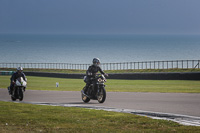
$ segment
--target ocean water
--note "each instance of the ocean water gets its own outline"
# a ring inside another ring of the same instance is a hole
[[[129,62],[148,61],[183,60],[200,60],[200,35],[70,35],[36,34],[0,34],[0,63],[62,63],[88,64],[92,63],[92,59],[95,57],[99,57],[102,63],[110,63]]]

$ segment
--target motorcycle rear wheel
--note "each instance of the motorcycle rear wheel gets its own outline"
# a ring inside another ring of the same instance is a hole
[[[103,86],[100,90],[99,94],[97,95],[97,99],[99,103],[103,103],[105,101],[106,97],[106,91],[104,87]]]

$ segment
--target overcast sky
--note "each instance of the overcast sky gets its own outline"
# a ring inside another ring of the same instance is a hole
[[[0,33],[57,33],[80,34],[119,34],[200,34],[200,0],[0,0]]]

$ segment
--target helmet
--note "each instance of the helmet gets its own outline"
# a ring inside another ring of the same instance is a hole
[[[22,67],[18,67],[17,70],[18,71],[23,71],[23,68]]]
[[[93,65],[97,65],[97,67],[100,63],[100,59],[98,58],[94,58],[93,61]]]

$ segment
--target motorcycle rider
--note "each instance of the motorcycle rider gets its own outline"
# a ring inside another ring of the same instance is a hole
[[[13,90],[14,86],[15,83],[17,78],[22,77],[26,82],[27,80],[25,74],[23,72],[23,68],[22,67],[18,67],[16,70],[16,72],[12,74],[11,78],[9,79],[11,80],[10,87],[8,87],[9,94],[11,95]],[[25,89],[24,90],[25,92]]]
[[[84,92],[86,95],[88,90],[88,89],[91,83],[92,85],[93,83],[93,88],[94,90],[96,81],[94,80],[96,76],[97,73],[99,72],[104,75],[107,76],[109,75],[105,73],[104,73],[100,67],[99,64],[100,66],[100,59],[98,58],[94,58],[92,62],[94,63],[90,66],[89,67],[87,71],[86,72],[86,79],[85,80],[86,84],[86,88]]]

